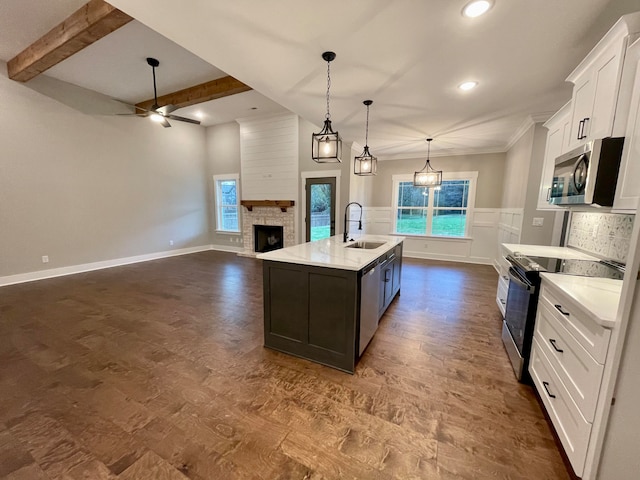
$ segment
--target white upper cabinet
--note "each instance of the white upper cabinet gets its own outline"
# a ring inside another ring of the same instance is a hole
[[[640,11],[621,18],[568,77],[566,80],[574,84],[568,145],[570,150],[594,139],[612,136],[623,136],[627,116],[628,106],[618,100],[626,49],[630,40],[635,39],[635,33],[640,30]]]
[[[626,63],[633,72],[634,79],[629,113],[626,127],[625,140],[614,201],[613,210],[628,211],[634,214],[638,206],[640,195],[640,71],[640,39],[628,48]]]
[[[537,209],[540,210],[556,210],[562,207],[550,204],[549,201],[555,163],[555,159],[567,151],[568,140],[571,118],[571,104],[570,102],[565,105],[552,117],[543,125],[548,129],[545,151],[544,162],[541,178]]]

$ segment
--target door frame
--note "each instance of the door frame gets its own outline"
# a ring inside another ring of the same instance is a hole
[[[306,226],[305,222],[306,204],[306,195],[305,188],[307,178],[321,178],[325,177],[334,178],[336,183],[335,202],[334,211],[335,209],[336,226],[335,231],[340,232],[339,225],[338,226],[340,219],[339,213],[340,199],[340,184],[341,170],[321,170],[317,171],[308,171],[300,173],[301,179],[300,185],[301,199],[301,206],[299,218],[299,226],[305,225],[305,228],[298,228],[298,243],[306,243]]]

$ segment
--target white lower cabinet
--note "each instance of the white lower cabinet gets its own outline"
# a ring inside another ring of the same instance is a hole
[[[567,456],[577,476],[582,477],[592,425],[586,421],[573,401],[535,338],[531,356],[529,370],[535,385],[541,397],[550,418],[554,425],[557,434],[561,441]]]
[[[544,304],[539,307],[539,314],[536,324],[535,337],[560,379],[587,421],[592,422],[594,417],[604,366],[595,361],[577,341],[552,314]]]
[[[506,305],[509,283],[509,275],[508,277],[509,264],[505,257],[500,256],[498,260],[498,272],[499,276],[497,288],[496,301],[497,305],[500,310],[503,317],[504,318],[506,310]]]
[[[593,317],[560,289],[543,278],[537,313],[534,337],[529,369],[532,379],[577,476],[582,476],[583,472],[604,371],[604,366],[611,332],[597,323]]]

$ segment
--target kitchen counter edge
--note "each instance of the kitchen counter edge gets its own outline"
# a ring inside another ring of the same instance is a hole
[[[540,273],[541,277],[560,290],[592,314],[594,320],[600,325],[606,328],[614,328],[617,324],[616,320],[623,280],[579,276],[551,273]]]
[[[264,253],[257,254],[258,259],[288,263],[356,271],[360,270],[405,240],[403,236],[377,235],[365,234],[354,240],[344,243],[342,239],[342,235],[338,235],[317,241],[304,243]],[[347,246],[361,241],[374,242],[386,242],[378,248],[372,249],[347,248]]]

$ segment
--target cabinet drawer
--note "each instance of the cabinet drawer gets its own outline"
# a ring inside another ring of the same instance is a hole
[[[577,476],[581,477],[583,473],[587,449],[590,437],[592,425],[584,418],[566,390],[544,353],[536,338],[534,338],[529,368],[533,381],[565,450],[567,456]]]
[[[509,284],[508,279],[506,281],[504,278],[500,277],[498,281],[496,300],[496,302],[501,312],[503,317],[505,316],[507,296],[508,294],[508,288]]]
[[[508,272],[510,267],[510,263],[507,261],[505,257],[501,256],[500,255],[497,261],[498,263],[498,273],[500,277],[508,281]]]
[[[598,363],[603,364],[605,363],[611,332],[607,329],[598,324],[592,319],[591,314],[586,311],[576,302],[557,289],[550,286],[543,281],[540,297],[539,305],[546,305],[551,313]]]
[[[603,373],[603,365],[597,363],[577,341],[562,325],[544,303],[538,310],[536,324],[535,337],[567,390],[587,421],[593,422],[598,397]]]

